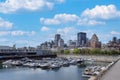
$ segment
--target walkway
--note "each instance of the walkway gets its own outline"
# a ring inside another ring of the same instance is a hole
[[[110,69],[111,70],[109,70],[104,74],[106,75],[103,75],[101,80],[120,80],[120,59],[118,62],[113,65]]]

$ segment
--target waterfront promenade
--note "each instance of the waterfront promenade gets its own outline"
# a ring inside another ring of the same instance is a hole
[[[96,55],[58,55],[58,57],[75,57],[87,59],[95,59],[93,60],[97,61],[110,62],[115,61],[120,57],[118,56],[110,56]]]
[[[105,76],[104,74],[100,80],[120,80],[120,60],[119,60],[108,70],[105,74]]]

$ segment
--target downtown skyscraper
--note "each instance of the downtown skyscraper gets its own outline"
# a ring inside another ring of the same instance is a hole
[[[82,47],[85,46],[85,45],[87,41],[86,33],[84,32],[79,32],[77,35],[77,45],[78,47]]]

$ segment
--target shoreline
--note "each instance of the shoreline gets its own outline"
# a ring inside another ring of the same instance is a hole
[[[100,55],[79,55],[71,54],[67,55],[63,54],[57,54],[58,57],[74,57],[88,59],[94,59],[95,61],[106,62],[110,62],[115,61],[120,57],[118,56],[114,56]]]
[[[98,75],[94,76],[92,76],[87,80],[101,80],[102,77],[105,73],[106,75],[107,70],[108,72],[109,70],[112,66],[114,66],[115,63],[119,61],[117,60],[120,60],[119,56],[113,56],[99,55],[75,55],[71,54],[73,55],[58,55],[58,57],[75,57],[87,59],[95,59],[93,60],[98,61],[102,62],[100,61],[105,62],[110,62],[105,69],[101,71]]]
[[[120,59],[119,57],[116,61],[112,62],[108,65],[107,65],[106,69],[100,72],[97,76],[93,76],[88,79],[89,80],[101,80],[104,75],[117,63]]]

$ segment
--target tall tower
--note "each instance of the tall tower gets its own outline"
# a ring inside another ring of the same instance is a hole
[[[79,32],[77,35],[77,45],[78,47],[83,46],[81,47],[85,46],[87,40],[86,35],[86,33],[84,32]]]
[[[55,37],[55,41],[54,39],[55,45],[56,46],[58,46],[58,42],[61,38],[60,34],[56,34]]]
[[[120,44],[120,39],[119,40],[118,38],[117,43]]]
[[[101,43],[98,38],[96,34],[93,34],[91,39],[90,42],[90,47],[95,48],[101,48]]]
[[[117,42],[117,37],[113,37],[113,42]]]
[[[59,39],[58,44],[58,46],[63,48],[64,46],[64,40],[63,39]]]

